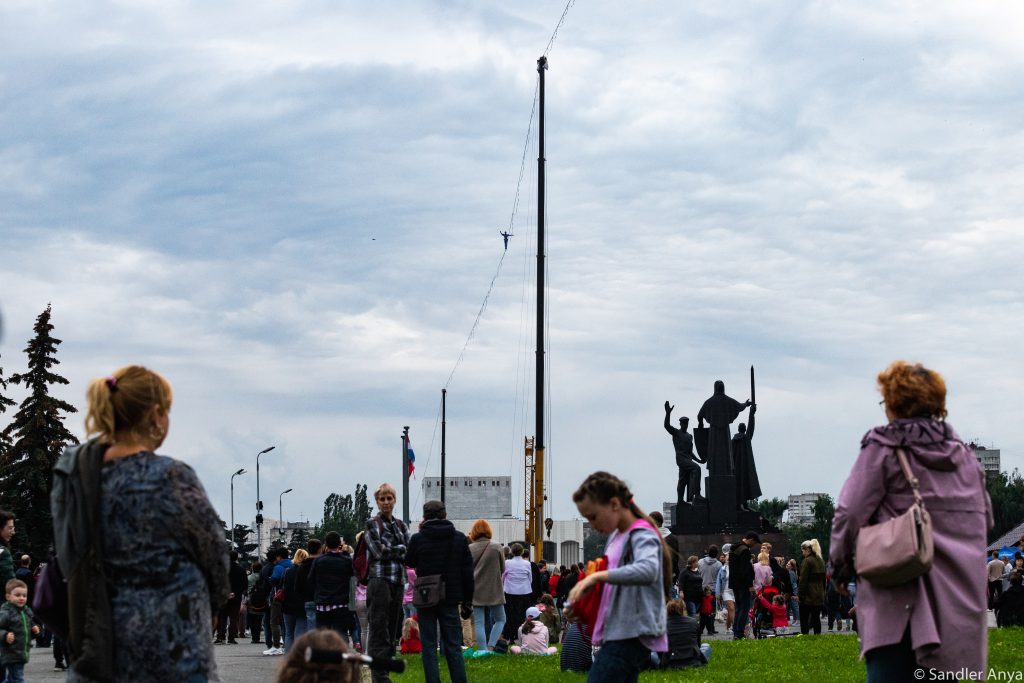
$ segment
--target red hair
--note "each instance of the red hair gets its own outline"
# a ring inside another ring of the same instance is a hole
[[[897,419],[924,417],[943,419],[948,415],[945,405],[946,385],[941,375],[919,364],[910,364],[904,361],[895,361],[878,375],[877,381],[886,406]]]
[[[490,525],[485,519],[478,519],[472,526],[468,535],[471,542],[473,542],[481,538],[492,539],[493,533]]]

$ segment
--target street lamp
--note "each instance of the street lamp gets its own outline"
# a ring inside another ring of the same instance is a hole
[[[263,516],[262,514],[263,504],[260,499],[259,484],[259,457],[262,455],[274,450],[275,446],[271,446],[257,453],[256,486],[257,484],[257,513],[256,517],[257,531],[257,554],[261,555],[263,551],[262,546],[262,530]]]
[[[294,489],[290,488],[280,493],[279,498],[279,536],[284,537],[283,520],[283,514],[282,501],[283,495],[292,491]]]
[[[231,534],[232,544],[231,551],[236,549],[237,542],[235,530],[233,493],[233,481],[236,476],[246,473],[245,468],[241,468],[233,474],[230,479],[231,503]]]

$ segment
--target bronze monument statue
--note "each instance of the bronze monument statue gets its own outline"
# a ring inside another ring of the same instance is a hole
[[[666,400],[665,407],[664,428],[672,437],[678,471],[677,494],[677,505],[702,498],[700,491],[701,470],[698,464],[706,462],[693,454],[693,437],[687,432],[689,417],[679,417],[679,428],[673,427],[670,422],[671,411],[675,408]]]
[[[741,403],[725,394],[724,382],[719,380],[714,383],[714,394],[704,402],[698,414],[698,426],[694,433],[698,453],[708,462],[709,476],[730,475],[734,474],[730,425],[746,407],[751,405],[751,400]],[[704,427],[704,420],[709,422],[709,427]]]
[[[751,446],[755,423],[756,404],[751,404],[749,418],[749,429],[742,423],[738,425],[738,432],[732,439],[733,464],[736,481],[737,501],[740,510],[750,510],[747,502],[762,496]]]

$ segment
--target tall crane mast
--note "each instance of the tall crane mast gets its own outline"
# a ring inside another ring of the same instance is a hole
[[[525,504],[526,540],[533,548],[532,558],[536,561],[543,559],[544,531],[544,504],[546,499],[544,481],[545,450],[544,433],[545,347],[544,343],[545,315],[545,164],[545,73],[548,67],[546,56],[541,56],[537,63],[539,78],[538,158],[537,259],[536,269],[537,283],[536,327],[535,434],[533,439],[527,438],[525,445],[525,477],[526,487]]]

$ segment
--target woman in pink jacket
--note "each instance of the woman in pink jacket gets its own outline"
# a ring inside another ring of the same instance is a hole
[[[895,450],[904,449],[932,521],[934,542],[934,564],[926,574],[904,584],[884,589],[861,579],[857,587],[857,612],[862,656],[866,659],[868,682],[915,680],[914,669],[931,668],[943,672],[973,671],[985,675],[987,650],[986,571],[983,561],[986,547],[986,530],[993,526],[991,507],[980,464],[945,419],[946,385],[938,372],[898,360],[877,376],[888,424],[871,429],[863,438],[860,453],[841,492],[833,521],[830,556],[841,585],[854,573],[856,541],[861,527],[890,520],[906,511],[915,499],[900,466]]]

